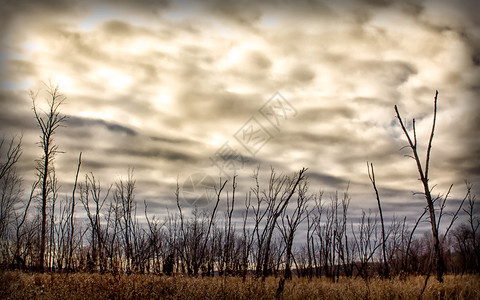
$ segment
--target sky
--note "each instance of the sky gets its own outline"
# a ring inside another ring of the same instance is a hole
[[[352,214],[376,207],[375,195],[368,178],[367,162],[374,163],[377,183],[387,219],[396,217],[414,219],[421,213],[425,202],[415,163],[407,155],[411,154],[395,115],[395,104],[409,127],[415,117],[420,153],[423,160],[431,127],[435,91],[439,90],[437,123],[431,158],[430,184],[435,195],[444,194],[452,183],[451,203],[455,204],[465,195],[465,179],[474,184],[474,190],[478,195],[480,180],[479,98],[480,92],[480,3],[476,1],[215,1],[53,1],[2,0],[0,12],[0,136],[23,135],[23,155],[18,166],[26,192],[35,175],[35,160],[42,156],[38,144],[40,131],[33,118],[32,103],[28,91],[38,92],[36,105],[45,108],[46,88],[50,83],[58,85],[66,99],[60,111],[69,117],[54,137],[61,153],[56,156],[55,166],[62,194],[71,194],[79,153],[82,152],[81,178],[92,172],[105,190],[116,181],[127,178],[129,168],[133,170],[136,181],[136,200],[141,213],[145,199],[152,214],[165,215],[166,208],[175,209],[175,188],[178,180],[184,205],[208,206],[208,199],[197,199],[199,187],[219,183],[219,176],[228,180],[236,172],[241,198],[253,183],[251,174],[260,165],[261,181],[264,187],[270,168],[289,175],[307,166],[311,192],[324,191],[327,200],[333,192],[350,190]]]

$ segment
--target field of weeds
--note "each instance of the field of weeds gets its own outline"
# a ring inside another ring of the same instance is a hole
[[[209,278],[173,277],[149,275],[122,275],[77,273],[73,274],[34,274],[15,271],[0,272],[0,299],[163,299],[272,299],[276,298],[279,279],[271,277],[264,282],[251,277],[244,281],[240,278],[225,278],[221,277]],[[280,298],[285,299],[417,299],[423,287],[424,277],[416,277],[412,276],[404,280],[396,279],[389,280],[373,279],[367,283],[360,279],[341,278],[338,283],[333,283],[326,279],[310,279],[298,278],[286,282]],[[467,275],[461,276],[447,275],[442,285],[431,277],[422,299],[480,299],[480,275]]]

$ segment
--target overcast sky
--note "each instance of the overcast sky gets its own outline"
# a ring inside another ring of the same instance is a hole
[[[206,174],[216,178],[232,174],[235,165],[242,188],[252,184],[250,176],[257,165],[267,172],[272,165],[278,172],[291,174],[303,167],[309,167],[310,191],[344,191],[349,182],[353,210],[375,208],[374,193],[368,179],[366,161],[374,162],[378,184],[387,215],[417,217],[425,199],[411,194],[422,190],[414,160],[407,158],[406,140],[395,118],[394,104],[411,127],[411,119],[415,118],[423,158],[431,123],[435,90],[439,90],[437,127],[432,149],[430,185],[435,185],[434,194],[443,193],[454,183],[452,199],[461,199],[465,192],[464,180],[469,179],[478,188],[480,181],[479,97],[480,85],[480,6],[478,1],[365,1],[361,2],[303,1],[205,1],[198,3],[147,0],[141,1],[17,1],[1,1],[1,44],[0,129],[3,136],[23,135],[24,152],[19,166],[26,190],[34,175],[35,160],[42,156],[37,144],[39,132],[34,120],[28,90],[39,91],[38,104],[44,105],[44,81],[58,84],[67,99],[60,111],[70,117],[54,138],[61,151],[56,160],[56,170],[64,193],[71,191],[79,152],[84,152],[81,176],[92,171],[105,188],[116,180],[126,178],[128,167],[133,168],[137,182],[136,199],[143,209],[143,199],[147,200],[153,212],[161,214],[166,206],[173,206],[177,177],[181,184],[193,174]]]

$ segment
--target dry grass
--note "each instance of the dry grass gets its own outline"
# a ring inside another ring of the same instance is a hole
[[[7,299],[158,299],[271,299],[275,297],[279,279],[269,278],[264,283],[254,278],[249,278],[244,282],[239,278],[192,278],[180,276],[174,278],[162,276],[147,275],[75,274],[31,274],[10,271],[0,273],[0,299]],[[417,299],[423,286],[424,277],[412,277],[402,280],[397,279],[391,280],[372,279],[368,285],[363,280],[342,278],[339,283],[332,283],[325,279],[296,279],[286,282],[282,297],[284,299]],[[443,284],[438,283],[435,279],[431,279],[424,294],[423,299],[480,299],[480,275],[455,276],[447,275]]]

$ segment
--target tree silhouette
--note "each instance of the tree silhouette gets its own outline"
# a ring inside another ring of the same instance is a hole
[[[45,112],[39,110],[36,103],[37,93],[30,92],[33,105],[34,115],[41,132],[39,145],[43,152],[43,156],[38,162],[36,170],[40,179],[41,191],[41,236],[38,266],[39,271],[43,272],[46,246],[46,233],[47,211],[47,203],[52,192],[51,185],[51,176],[54,169],[53,164],[55,157],[58,152],[58,147],[54,142],[54,136],[57,130],[65,120],[66,116],[60,114],[60,107],[67,98],[59,92],[59,87],[51,84],[47,88],[47,92],[49,96],[47,102],[48,108]]]

